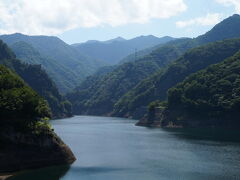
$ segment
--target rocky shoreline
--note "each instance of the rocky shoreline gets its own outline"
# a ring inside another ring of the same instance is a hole
[[[134,125],[139,126],[147,127],[156,128],[182,128],[184,127],[180,125],[176,125],[172,123],[171,125],[171,123],[163,126],[162,121],[158,120],[152,121],[145,119],[141,119],[143,120],[140,120]]]
[[[0,175],[0,180],[8,180],[6,179],[12,176],[13,175]]]
[[[0,159],[0,173],[6,173],[12,174],[10,173],[20,171],[22,170],[39,168],[56,165],[62,165],[69,164],[73,163],[76,159],[74,155],[68,146],[53,132],[49,131],[48,133],[38,135],[32,134],[15,133],[11,132],[6,133],[1,133],[2,139],[5,140],[1,142]],[[3,180],[7,176],[0,176]]]
[[[161,127],[161,123],[157,121],[158,122],[151,122],[147,120],[143,119],[145,120],[140,120],[135,124],[136,126],[151,127],[156,127],[160,128]]]

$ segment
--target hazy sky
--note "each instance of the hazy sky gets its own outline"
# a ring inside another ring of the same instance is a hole
[[[167,35],[177,37],[194,37],[207,31],[220,21],[225,18],[235,13],[240,13],[240,0],[0,0],[0,34],[8,34],[18,32],[31,35],[54,35],[59,37],[68,43],[82,42],[90,39],[105,40],[121,36],[128,39],[141,35],[147,35],[151,34],[159,37]]]

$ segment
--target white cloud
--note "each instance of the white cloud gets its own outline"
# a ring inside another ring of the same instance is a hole
[[[93,27],[105,25],[116,26],[132,23],[145,23],[154,18],[160,19],[174,16],[186,10],[187,8],[183,0],[0,0],[0,33],[8,33],[19,32],[29,34],[58,34],[68,30],[80,27]]]
[[[224,5],[225,6],[234,6],[236,13],[240,13],[240,0],[214,0],[217,2]]]
[[[207,15],[203,17],[199,17],[184,21],[180,21],[176,22],[176,26],[180,28],[183,28],[191,26],[205,26],[214,25],[218,23],[222,19],[222,15],[217,13],[212,13],[214,14],[207,14]]]

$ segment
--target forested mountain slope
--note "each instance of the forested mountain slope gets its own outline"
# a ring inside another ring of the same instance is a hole
[[[71,116],[71,104],[62,97],[59,92],[55,85],[45,72],[41,67],[41,65],[33,65],[25,64],[21,63],[21,61],[15,58],[15,54],[11,51],[6,44],[1,41],[0,42],[0,64],[2,64],[6,66],[15,71],[18,75],[22,77],[26,83],[36,91],[44,98],[48,101],[49,104],[52,111],[53,115],[54,118],[58,118]]]
[[[169,126],[194,127],[209,127],[240,128],[240,123],[239,119],[240,113],[239,111],[240,107],[240,51],[233,56],[220,63],[211,66],[203,70],[189,76],[185,80],[169,90],[167,103],[161,107],[163,116],[154,118],[159,122],[161,126]],[[155,107],[160,107],[156,103]]]
[[[102,115],[111,114],[114,108],[114,106],[121,97],[133,88],[140,82],[152,74],[156,72],[160,69],[165,67],[185,53],[186,51],[190,49],[198,46],[203,45],[211,40],[216,40],[221,39],[221,36],[213,36],[214,33],[211,33],[212,30],[203,35],[193,39],[180,39],[167,43],[154,51],[148,55],[138,60],[133,62],[125,63],[119,66],[113,71],[100,79],[100,80],[87,90],[84,92],[78,92],[82,95],[75,94],[73,99],[73,95],[71,99],[70,99],[74,107],[74,113],[77,114],[85,113],[87,114]],[[238,26],[240,19],[240,15],[235,15],[226,19],[220,23],[216,25],[213,29],[214,32],[218,32],[222,30],[219,29],[224,29],[225,34],[222,35],[223,39],[235,37],[240,37],[240,27]],[[229,26],[228,30],[225,26]],[[85,92],[88,94],[85,97]]]
[[[53,36],[29,36],[17,33],[16,34],[6,35],[0,36],[0,38],[5,42],[11,47],[12,47],[18,58],[22,58],[28,63],[38,64],[42,64],[44,68],[54,81],[57,85],[60,91],[64,93],[76,87],[78,83],[88,76],[95,72],[95,71],[104,64],[96,60],[91,58],[84,55],[73,47],[67,44],[58,38]]]
[[[68,87],[71,89],[70,87],[72,87],[73,83],[77,83],[76,80],[76,76],[74,76],[70,69],[67,67],[58,63],[58,61],[49,57],[43,57],[35,48],[26,42],[20,41],[11,45],[10,47],[14,52],[19,59],[26,63],[35,65],[36,64],[41,64],[43,68],[44,69],[45,69],[47,73],[54,81],[58,88],[63,92],[67,91]]]
[[[142,108],[142,106],[146,106],[152,101],[157,99],[161,100],[165,100],[167,96],[168,89],[172,87],[178,83],[184,80],[187,76],[212,64],[220,62],[236,53],[240,48],[240,39],[233,39],[229,40],[226,40],[213,43],[200,47],[190,50],[164,70],[158,72],[143,81],[130,91],[124,96],[115,104],[114,111],[114,115],[118,116],[122,116],[139,118],[143,115],[137,114],[138,110]]]
[[[240,19],[240,15],[233,15],[215,26],[212,30],[203,35],[193,39],[181,39],[169,42],[154,51],[148,55],[133,62],[125,63],[117,67],[115,70],[99,79],[95,84],[84,91],[75,92],[74,96],[71,96],[70,100],[73,104],[74,108],[74,113],[79,114],[86,113],[84,114],[103,115],[108,115],[112,113],[114,106],[119,100],[125,94],[133,88],[140,82],[152,74],[156,72],[160,69],[165,67],[173,61],[180,57],[182,55],[188,50],[195,47],[206,44],[206,43],[223,39],[236,37],[240,37],[240,26],[238,26]],[[225,32],[221,36],[220,34],[214,35],[214,31],[216,33],[221,32]],[[118,110],[122,108],[118,106]]]
[[[8,125],[12,124],[11,120],[12,121],[19,119],[20,120],[26,119],[25,122],[16,122],[15,126],[24,126],[27,121],[34,120],[31,118],[40,118],[51,117],[51,112],[46,101],[42,98],[28,86],[24,82],[18,75],[14,73],[9,69],[2,65],[0,65],[0,100],[1,98],[0,105],[0,115],[1,119],[0,121],[1,125]]]
[[[46,119],[51,117],[51,112],[46,101],[41,97],[27,85],[25,83],[20,77],[9,69],[2,65],[0,65],[0,146],[1,144],[0,153],[0,173],[19,171],[25,169],[48,166],[51,165],[60,165],[72,163],[75,159],[75,158],[71,151],[52,130]],[[7,58],[7,52],[3,52],[1,47],[0,53],[1,59],[5,54]]]

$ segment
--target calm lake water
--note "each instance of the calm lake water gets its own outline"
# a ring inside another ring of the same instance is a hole
[[[56,132],[72,150],[77,158],[77,161],[69,167],[64,166],[47,168],[28,172],[24,172],[10,179],[13,180],[105,180],[154,180],[175,179],[192,180],[215,179],[220,180],[224,179],[228,180],[232,180],[240,179],[240,134],[233,132],[210,132],[199,130],[175,130],[153,129],[134,126],[135,121],[125,119],[85,116],[77,116],[72,118],[60,120],[52,121],[53,126]]]

